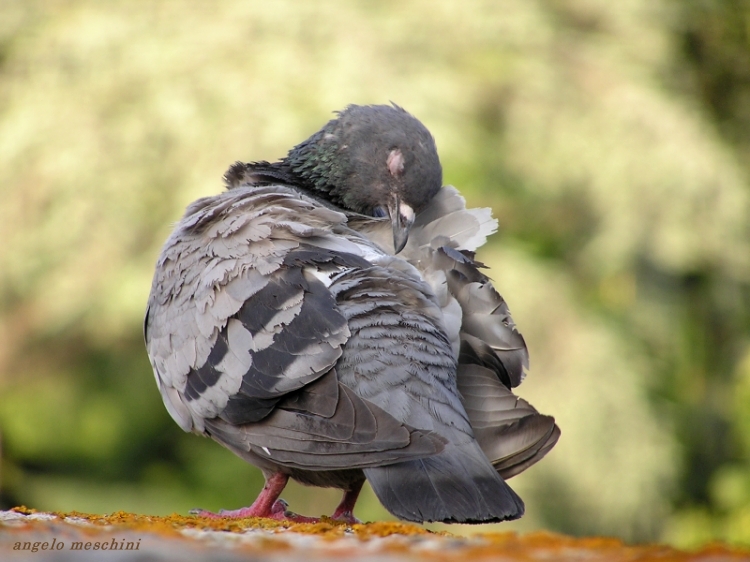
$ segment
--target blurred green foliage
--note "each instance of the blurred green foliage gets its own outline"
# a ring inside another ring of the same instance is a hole
[[[398,102],[425,122],[437,139],[447,181],[461,188],[472,206],[492,206],[502,229],[482,255],[531,347],[532,369],[519,393],[559,421],[564,437],[546,460],[512,481],[529,506],[525,519],[502,527],[610,534],[633,540],[666,540],[684,547],[718,539],[750,544],[750,4],[747,0],[506,0],[460,3],[447,0],[220,2],[49,0],[4,0],[0,5],[0,412],[2,508],[23,503],[37,508],[104,512],[122,509],[155,513],[247,505],[261,487],[261,474],[209,440],[181,433],[162,406],[141,340],[141,323],[155,257],[186,203],[221,190],[220,176],[233,160],[277,159],[348,103]],[[313,514],[332,510],[337,494],[295,486],[285,496],[297,511]],[[367,489],[357,512],[364,519],[388,517]]]

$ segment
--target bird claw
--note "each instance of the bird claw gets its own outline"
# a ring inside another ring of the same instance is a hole
[[[279,521],[288,521],[296,523],[316,523],[321,520],[318,518],[308,517],[300,515],[288,510],[288,503],[282,499],[277,499],[266,512],[252,506],[235,510],[220,509],[217,513],[198,508],[192,509],[188,512],[193,515],[210,518],[239,518],[260,517],[272,519]]]
[[[300,515],[288,510],[288,503],[282,499],[279,499],[272,505],[271,510],[270,518],[282,521],[288,521],[296,523],[316,523],[320,522],[320,518],[311,517]]]
[[[293,513],[288,511],[288,504],[284,499],[279,499],[273,503],[271,507],[270,512],[272,516],[285,515],[288,513]]]
[[[342,512],[335,512],[331,517],[332,520],[344,523],[351,525],[357,524],[361,524],[363,522],[355,517],[352,511],[344,511]]]
[[[200,517],[213,518],[218,518],[222,517],[221,510],[218,514],[201,508],[194,508],[189,510],[188,514]]]

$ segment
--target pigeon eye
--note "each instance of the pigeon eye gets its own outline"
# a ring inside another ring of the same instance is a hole
[[[382,218],[387,217],[387,212],[385,208],[380,206],[378,206],[374,208],[373,207],[372,214],[374,217]]]

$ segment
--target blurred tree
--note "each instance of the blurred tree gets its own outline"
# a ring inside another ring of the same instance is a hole
[[[532,370],[520,393],[558,418],[564,436],[547,460],[511,482],[529,502],[526,518],[503,529],[546,527],[572,533],[607,533],[635,540],[664,538],[684,546],[716,538],[750,543],[750,340],[750,235],[748,231],[749,7],[744,0],[671,1],[531,0],[482,1],[460,6],[449,0],[358,2],[140,2],[137,10],[124,1],[62,0],[8,0],[0,4],[0,408],[2,443],[1,506],[25,503],[41,509],[162,512],[238,506],[256,496],[260,474],[208,440],[181,433],[162,407],[141,341],[141,323],[154,260],[174,221],[191,200],[220,191],[220,174],[235,160],[277,159],[347,103],[381,103],[393,99],[423,120],[436,136],[448,182],[458,185],[473,206],[492,205],[502,228],[481,258],[487,262],[532,350]],[[287,497],[300,512],[322,509],[334,496],[296,488]],[[370,494],[358,508],[361,518],[387,517]]]
[[[743,155],[742,161],[747,167],[750,148],[750,2],[746,0],[694,0],[687,2],[675,2],[676,16],[672,25],[681,47],[683,63],[689,67],[689,72],[680,72],[674,77],[679,86],[700,100],[711,114],[716,125],[732,146],[741,150]]]
[[[670,361],[664,364],[659,392],[675,405],[676,434],[683,445],[683,468],[679,494],[675,497],[676,515],[670,523],[667,534],[675,540],[691,538],[694,543],[718,537],[746,543],[750,542],[750,515],[747,491],[750,487],[750,456],[747,448],[748,426],[739,421],[750,406],[746,391],[748,336],[750,332],[750,285],[745,268],[724,269],[701,263],[676,279],[666,279],[682,303],[676,330],[678,341]],[[740,166],[746,190],[750,169],[750,2],[744,0],[674,2],[670,28],[678,45],[668,82],[675,90],[698,101]],[[727,256],[738,251],[728,244],[723,251]]]

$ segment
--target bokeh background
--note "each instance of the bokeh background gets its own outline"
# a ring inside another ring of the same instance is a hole
[[[157,514],[248,505],[261,487],[260,473],[208,439],[182,433],[163,408],[142,342],[142,318],[156,255],[188,202],[220,191],[223,171],[235,160],[277,159],[349,103],[398,103],[420,118],[435,135],[448,182],[460,188],[472,206],[492,206],[501,229],[481,254],[530,346],[531,372],[518,392],[561,425],[564,436],[548,458],[511,482],[527,501],[527,516],[500,529],[547,529],[576,534],[608,534],[634,541],[658,540],[689,547],[716,540],[750,544],[750,4],[747,0],[525,0],[294,1],[0,0],[0,505],[95,512],[126,510]],[[285,497],[302,514],[329,513],[338,500],[336,493],[291,486]],[[365,519],[389,517],[367,489],[356,514]]]

